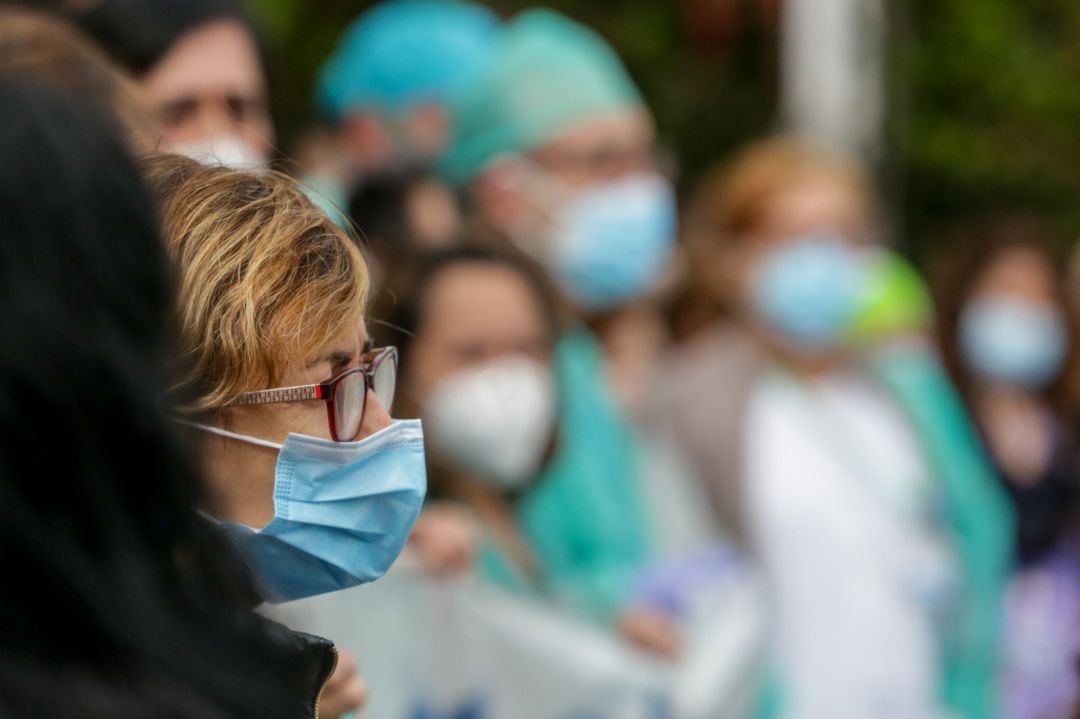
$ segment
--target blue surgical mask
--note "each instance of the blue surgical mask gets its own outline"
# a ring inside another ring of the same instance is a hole
[[[983,379],[1031,390],[1039,390],[1048,385],[1061,370],[1068,348],[1068,333],[1062,314],[1051,306],[1017,297],[999,296],[974,300],[963,312],[960,323],[960,345],[963,356],[974,372]]]
[[[829,235],[807,235],[789,241],[767,255],[757,267],[750,288],[750,306],[759,318],[798,349],[810,352],[826,351],[839,346],[858,306],[864,283],[864,265],[857,251],[841,238]]]
[[[665,269],[673,247],[677,226],[676,202],[670,183],[656,173],[639,173],[584,189],[573,188],[535,163],[523,160],[524,171],[517,176],[520,197],[543,211],[549,221],[546,229],[538,234],[530,227],[511,234],[522,249],[546,266],[569,297],[579,307],[587,311],[600,311],[617,307],[649,291]]]
[[[275,471],[273,520],[260,530],[228,521],[221,524],[252,568],[261,595],[270,602],[289,601],[356,586],[377,579],[389,569],[401,551],[422,506],[426,491],[426,472],[420,420],[396,421],[387,428],[356,442],[338,442],[291,433],[282,445],[208,426],[194,425],[203,431],[279,450]]]
[[[639,174],[582,191],[562,208],[555,226],[551,259],[552,269],[569,296],[583,309],[594,311],[612,308],[644,294],[654,285],[666,267],[674,242],[677,220],[675,197],[670,184],[656,174]]]

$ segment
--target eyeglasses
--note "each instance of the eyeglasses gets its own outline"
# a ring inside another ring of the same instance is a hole
[[[360,366],[345,371],[328,381],[322,383],[247,392],[240,395],[226,406],[244,406],[314,400],[326,401],[330,432],[334,441],[352,441],[359,432],[365,413],[369,387],[388,412],[392,405],[396,385],[398,354],[396,346],[371,349],[362,355]]]
[[[634,147],[603,146],[589,150],[544,149],[527,156],[544,169],[568,177],[592,180],[614,179],[628,173],[643,172],[657,172],[666,177],[673,178],[677,173],[676,163],[671,152],[650,146]]]

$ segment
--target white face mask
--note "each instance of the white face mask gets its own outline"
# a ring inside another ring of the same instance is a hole
[[[423,418],[426,434],[433,450],[482,481],[486,481],[505,489],[520,488],[535,476],[551,437],[555,416],[554,382],[550,368],[527,358],[512,356],[452,375],[436,386],[424,408]]]
[[[225,167],[233,170],[260,171],[269,169],[269,162],[265,155],[259,152],[248,143],[232,135],[215,135],[215,136],[170,144],[167,149],[172,152],[186,156],[204,165]]]

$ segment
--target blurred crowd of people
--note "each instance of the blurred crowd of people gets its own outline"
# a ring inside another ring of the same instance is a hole
[[[600,626],[642,651],[676,663],[734,556],[760,576],[766,631],[753,668],[752,715],[798,719],[1067,718],[1080,702],[1080,297],[1068,238],[1039,216],[1008,208],[959,224],[919,269],[895,248],[872,177],[853,157],[804,137],[769,132],[688,188],[658,142],[650,109],[614,50],[592,29],[549,9],[529,9],[507,19],[466,0],[386,0],[344,28],[315,80],[317,116],[292,148],[280,148],[273,128],[265,52],[256,23],[235,0],[0,1],[0,453],[0,715],[104,717],[342,716],[362,709],[368,691],[352,658],[326,640],[291,631],[251,612],[257,604],[307,598],[379,579],[399,558],[435,577],[467,575]]]

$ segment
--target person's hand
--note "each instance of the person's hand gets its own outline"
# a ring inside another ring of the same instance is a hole
[[[476,551],[478,531],[477,521],[470,512],[461,507],[445,502],[424,509],[417,520],[409,539],[408,545],[424,570],[437,574],[449,574],[467,571],[472,565]]]
[[[676,658],[680,650],[681,639],[677,625],[668,615],[656,610],[639,608],[627,611],[616,620],[616,627],[621,635],[633,644],[651,653],[670,659]]]
[[[339,719],[342,715],[359,709],[368,701],[368,688],[358,673],[358,663],[351,653],[339,649],[337,666],[324,685],[318,704],[318,716],[333,719]]]

